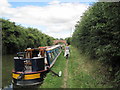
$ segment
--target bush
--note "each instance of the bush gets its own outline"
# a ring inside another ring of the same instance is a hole
[[[118,2],[97,2],[86,11],[82,17],[82,19],[76,24],[75,28],[75,32],[73,33],[72,40],[72,44],[80,49],[78,50],[81,51],[84,53],[89,55],[93,58],[95,58],[104,62],[104,63],[109,65],[112,66],[113,73],[115,74],[119,69],[120,63],[119,58],[120,60],[120,13],[119,7],[120,9],[120,3]]]
[[[54,38],[47,35],[39,31],[38,29],[34,28],[25,28],[19,25],[15,25],[15,23],[14,22],[10,22],[9,20],[0,19],[0,20],[2,23],[2,51],[4,55],[5,53],[10,54],[15,53],[19,51],[23,51],[25,49],[29,47],[32,48],[36,48],[40,46],[52,45],[53,44],[53,40]]]

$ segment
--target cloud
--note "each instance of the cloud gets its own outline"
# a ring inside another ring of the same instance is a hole
[[[85,11],[89,6],[84,4],[78,3],[61,3],[58,1],[53,1],[48,4],[48,5],[40,7],[41,6],[35,6],[29,5],[21,7],[14,8],[5,0],[0,1],[2,2],[0,8],[0,15],[1,15],[10,19],[10,20],[15,22],[19,24],[26,24],[32,26],[38,27],[40,29],[45,33],[56,38],[62,38],[69,37],[71,32],[72,29],[73,31],[74,26],[76,23],[80,18]],[[44,30],[42,30],[43,28],[44,26]]]
[[[49,4],[55,5],[53,4],[59,4],[61,2],[56,0],[54,1],[49,2]]]

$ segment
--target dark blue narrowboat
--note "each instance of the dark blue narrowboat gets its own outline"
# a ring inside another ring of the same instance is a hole
[[[16,54],[18,55],[14,57],[14,68],[12,72],[13,84],[23,86],[29,85],[33,85],[40,84],[43,80],[45,76],[45,75],[50,69],[54,64],[61,52],[61,46],[59,45],[54,45],[56,46],[46,47],[48,46],[44,47],[34,48],[33,49],[29,48],[27,49],[23,52],[20,52]]]

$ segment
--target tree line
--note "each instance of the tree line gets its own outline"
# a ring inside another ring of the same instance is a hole
[[[68,37],[66,38],[65,39],[68,45],[71,45],[71,37]]]
[[[2,53],[5,54],[10,54],[15,53],[19,51],[22,51],[27,48],[36,48],[40,46],[49,46],[53,44],[53,42],[54,38],[43,33],[39,30],[35,28],[31,28],[31,27],[26,28],[20,25],[16,25],[15,22],[11,22],[8,20],[7,20],[0,18],[0,22],[2,22]]]
[[[81,20],[79,20],[75,26],[75,30],[72,37],[72,45],[73,45],[78,48],[79,51],[85,54],[90,56],[93,59],[101,61],[108,65],[108,66],[112,68],[108,70],[111,72],[111,75],[115,76],[117,81],[120,83],[120,47],[120,8],[120,3],[118,2],[98,2],[94,4],[92,5],[94,6],[89,7],[89,9],[85,12],[81,18]]]

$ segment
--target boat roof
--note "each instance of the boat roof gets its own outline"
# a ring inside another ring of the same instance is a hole
[[[55,45],[53,46],[48,46],[44,47],[32,48],[33,49],[29,48],[25,49],[25,51],[31,51],[43,49],[47,49],[45,50],[48,51],[54,49],[58,47],[60,47],[60,45]]]
[[[56,45],[51,47],[46,49],[46,51],[48,51],[54,49],[58,47],[60,47],[60,45]]]

